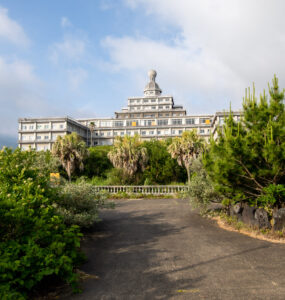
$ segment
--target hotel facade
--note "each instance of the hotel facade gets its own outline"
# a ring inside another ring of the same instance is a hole
[[[76,119],[69,117],[43,118],[19,118],[18,123],[18,146],[23,150],[28,150],[30,147],[37,150],[51,150],[53,144],[58,136],[62,136],[75,132],[85,141],[88,146],[101,145],[112,145],[116,136],[123,136],[127,135],[132,136],[139,134],[142,140],[159,139],[181,136],[183,132],[187,130],[196,129],[198,134],[207,140],[212,135],[217,137],[217,128],[222,125],[226,114],[225,112],[216,112],[215,114],[195,115],[187,115],[186,111],[182,106],[174,104],[174,98],[170,95],[163,95],[159,86],[156,82],[156,71],[150,70],[148,73],[149,81],[144,90],[144,95],[139,97],[130,97],[128,100],[128,105],[120,111],[115,113],[115,118],[98,118]],[[240,112],[233,112],[234,119],[239,120],[240,116]],[[94,129],[90,130],[90,123],[95,125]]]

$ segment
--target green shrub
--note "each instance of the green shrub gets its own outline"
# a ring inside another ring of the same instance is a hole
[[[168,184],[171,182],[181,182],[185,183],[187,176],[185,168],[179,166],[176,159],[171,158],[170,154],[167,150],[168,145],[171,143],[171,139],[167,139],[169,140],[163,141],[153,140],[144,142],[143,145],[147,150],[149,158],[147,166],[143,174],[142,182],[146,185],[157,184]]]
[[[78,225],[81,227],[90,227],[96,222],[100,221],[99,214],[99,209],[108,208],[113,208],[115,204],[111,203],[106,203],[107,193],[101,192],[99,193],[95,191],[96,186],[93,185],[82,180],[77,182],[77,184],[71,183],[67,183],[59,188],[59,197],[57,201],[56,208],[57,213],[62,216],[65,223],[70,225],[71,224]]]
[[[74,272],[74,268],[81,258],[79,250],[81,235],[77,226],[67,227],[56,213],[53,206],[55,194],[54,190],[49,186],[49,176],[34,166],[37,155],[34,151],[29,151],[22,152],[18,149],[14,151],[5,148],[0,153],[0,276],[0,293],[1,299],[25,299],[29,291],[46,276],[55,275],[72,284],[76,285],[77,277]]]
[[[285,196],[285,186],[284,184],[280,184],[276,185],[271,184],[269,185],[263,189],[263,193],[257,199],[256,203],[251,203],[255,205],[263,207],[269,211],[272,212],[273,208],[276,207],[281,207],[284,202]]]
[[[84,169],[82,173],[81,171],[81,174],[88,177],[89,178],[96,177],[94,176],[99,177],[106,178],[106,172],[111,169],[113,168],[112,164],[107,156],[108,152],[110,151],[112,146],[105,145],[103,146],[97,146],[88,148],[89,155],[88,156],[84,161]]]
[[[190,201],[193,206],[202,210],[205,210],[210,202],[221,202],[222,198],[220,194],[215,191],[213,184],[211,180],[207,174],[204,168],[200,158],[195,160],[194,160],[190,169],[191,173],[193,174],[189,185],[189,190],[188,194],[190,197]]]

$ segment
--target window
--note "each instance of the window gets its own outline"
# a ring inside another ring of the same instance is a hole
[[[175,134],[177,132],[174,130],[172,130],[172,134]]]
[[[119,134],[116,132],[114,132],[114,136],[117,136]]]
[[[155,120],[144,120],[144,126],[155,126]]]
[[[142,131],[142,133],[141,131],[142,135],[146,135],[146,131]]]
[[[164,115],[167,117],[170,115],[168,113]]]
[[[59,128],[60,126],[60,129],[62,129],[64,128],[64,124],[60,124]]]
[[[41,140],[41,136],[37,136],[37,140]]]
[[[154,131],[149,131],[149,134],[152,135],[154,134]]]
[[[26,125],[22,125],[22,130],[27,130],[27,126]]]
[[[168,125],[168,120],[166,119],[162,120],[158,120],[158,126],[163,126]]]
[[[159,103],[163,101],[165,99],[158,99],[158,101]]]
[[[127,135],[131,136],[129,135],[131,135],[131,131],[127,131]]]
[[[172,122],[173,125],[181,125],[182,123],[182,119],[173,119]]]
[[[156,102],[156,99],[151,99],[151,102],[154,103]]]
[[[180,135],[182,135],[183,131],[184,130],[179,130],[178,133]]]
[[[219,123],[219,125],[223,125],[224,123],[224,118],[220,118]]]
[[[111,132],[109,130],[107,133],[107,136],[111,136]]]
[[[138,120],[129,120],[131,121],[127,121],[127,126],[131,126],[134,127],[138,126]]]
[[[159,131],[158,129],[157,134],[160,135],[161,133],[160,129]]]
[[[165,135],[168,135],[169,133],[168,129],[167,131],[166,129],[164,132]]]
[[[32,126],[31,124],[29,127],[30,130],[33,130],[34,128],[33,124]]]
[[[44,126],[44,129],[48,129],[49,127],[48,123],[47,125],[46,123]]]
[[[109,121],[101,121],[100,123],[101,127],[111,127],[111,122]]]
[[[114,124],[115,127],[123,127],[123,121],[115,121]]]
[[[195,119],[193,118],[189,119],[186,119],[186,123],[187,125],[191,125],[195,124]]]
[[[203,134],[205,133],[205,130],[204,129],[200,129],[200,133]]]
[[[124,132],[120,132],[120,135],[123,136],[124,136]]]
[[[49,138],[48,134],[47,136],[46,134],[44,137],[45,140],[48,140]]]
[[[156,109],[156,106],[152,106],[151,109],[154,110]]]
[[[168,104],[166,107],[165,105],[165,109],[169,109],[169,108]]]
[[[103,136],[105,135],[104,132],[101,132],[100,135]]]
[[[159,109],[163,109],[163,106],[161,105],[159,105]]]
[[[210,124],[211,122],[211,120],[207,118],[200,118],[200,123],[203,124]]]
[[[42,129],[42,125],[41,124],[37,124],[37,129]]]
[[[137,99],[136,102],[139,103],[140,103],[140,99]]]
[[[148,99],[144,99],[143,102],[144,103],[148,103],[150,101]]]

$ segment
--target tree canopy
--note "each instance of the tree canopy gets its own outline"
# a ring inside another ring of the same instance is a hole
[[[218,132],[218,138],[216,141],[212,139],[209,147],[204,156],[203,161],[206,168],[213,181],[217,183],[217,187],[220,192],[235,201],[247,201],[256,205],[262,200],[268,191],[268,186],[271,193],[284,193],[285,169],[285,123],[284,100],[284,91],[280,91],[277,78],[275,75],[272,81],[272,86],[269,86],[269,99],[264,90],[259,100],[256,99],[254,85],[252,93],[247,89],[244,99],[242,117],[240,121],[235,121],[231,113],[226,119],[225,124]],[[269,206],[280,206],[282,203],[277,203],[282,197],[276,196]]]

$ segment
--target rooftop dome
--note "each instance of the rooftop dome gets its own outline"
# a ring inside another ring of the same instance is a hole
[[[150,80],[148,84],[145,86],[144,93],[145,96],[156,95],[160,95],[162,92],[159,86],[155,81],[155,80],[157,73],[155,70],[151,70],[148,72],[149,80]]]

